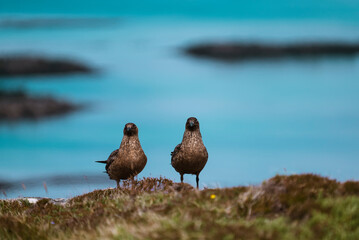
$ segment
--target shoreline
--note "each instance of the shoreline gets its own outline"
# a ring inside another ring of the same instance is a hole
[[[110,183],[114,186],[113,181],[106,176],[98,174],[94,175],[78,174],[69,176],[65,175],[24,179],[11,182],[0,180],[0,191],[11,189],[15,186],[21,187],[22,183],[27,188],[31,188],[35,185],[41,184],[44,182],[58,186],[70,184],[69,185],[99,183]],[[191,185],[187,183],[183,183],[184,189],[186,190],[202,191],[214,189],[224,190],[228,189],[239,188],[251,189],[252,188],[265,188],[268,186],[268,182],[272,184],[279,184],[281,179],[282,180],[286,178],[291,178],[296,181],[301,178],[306,181],[309,179],[315,179],[324,182],[330,182],[338,186],[343,188],[343,191],[349,191],[359,195],[359,181],[353,180],[341,181],[331,178],[309,173],[302,173],[304,174],[281,175],[277,175],[258,184],[240,185],[232,187],[225,187],[205,188],[197,190]],[[146,181],[159,182],[165,181],[168,185],[163,188],[170,187],[170,188],[175,187],[171,190],[184,190],[180,183],[174,182],[164,177],[157,178],[149,177],[144,177],[143,179],[123,180],[120,190],[123,188],[126,192],[130,186],[131,187],[144,184]],[[23,198],[0,199],[0,200],[23,200],[29,198],[56,200],[57,199],[64,199],[71,200],[72,198],[59,198],[37,197],[21,197]],[[116,186],[112,188],[95,190],[75,197],[74,198],[86,195],[90,195],[94,192],[99,191],[116,190]],[[157,192],[164,187],[163,186],[158,189],[146,188],[145,192]],[[280,183],[284,185],[284,182]]]

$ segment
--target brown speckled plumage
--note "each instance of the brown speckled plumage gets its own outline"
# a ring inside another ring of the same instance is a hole
[[[141,172],[144,168],[147,162],[147,158],[141,146],[138,136],[138,129],[136,125],[132,123],[126,123],[124,130],[124,135],[120,147],[112,152],[106,161],[97,161],[102,163],[106,163],[106,171],[111,179],[116,180],[118,187],[120,180],[128,179],[135,176]]]
[[[174,168],[181,176],[181,182],[183,182],[183,174],[192,174],[196,175],[197,189],[199,186],[199,175],[202,170],[206,164],[208,159],[208,154],[206,148],[203,143],[201,134],[200,132],[199,123],[197,119],[193,117],[187,119],[185,131],[183,137],[182,142],[176,146],[174,150],[171,154],[171,164]]]

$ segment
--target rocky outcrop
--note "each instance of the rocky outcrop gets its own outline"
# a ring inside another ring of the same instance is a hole
[[[15,56],[0,57],[0,77],[17,76],[45,75],[54,75],[78,73],[89,73],[93,71],[91,68],[80,63],[68,60],[58,59],[49,59],[41,57]]]
[[[211,44],[201,44],[187,47],[184,51],[188,54],[196,57],[214,59],[228,61],[261,60],[259,59],[273,59],[289,57],[294,58],[307,58],[329,56],[351,56],[359,53],[359,43],[299,43],[283,45],[268,44],[236,43],[215,43]]]
[[[50,116],[54,116],[68,113],[78,109],[82,106],[77,105],[70,103],[66,101],[54,99],[53,97],[47,96],[31,96],[23,91],[4,91],[0,90],[0,120],[9,120],[32,119],[38,119]]]

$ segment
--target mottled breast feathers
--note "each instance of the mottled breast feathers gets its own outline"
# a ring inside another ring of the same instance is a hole
[[[171,154],[171,164],[178,173],[182,174],[194,174],[198,175],[202,170],[206,164],[208,157],[208,153],[203,143],[201,134],[198,119],[192,117],[187,120],[184,134],[181,143],[176,146],[174,150]]]

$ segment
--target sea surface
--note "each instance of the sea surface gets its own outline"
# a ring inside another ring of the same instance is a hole
[[[201,187],[221,187],[256,184],[277,174],[314,173],[341,180],[358,179],[359,165],[359,56],[304,59],[289,59],[227,63],[195,58],[183,54],[183,48],[193,43],[236,41],[274,43],[324,41],[359,42],[359,7],[357,1],[301,1],[297,3],[290,1],[259,1],[257,5],[236,1],[153,1],[139,2],[125,1],[91,2],[67,0],[51,4],[40,1],[3,1],[0,5],[0,54],[22,54],[65,58],[85,63],[97,69],[96,74],[80,75],[0,78],[0,87],[7,89],[26,89],[32,94],[49,95],[86,105],[85,109],[65,116],[36,121],[0,122],[0,180],[16,184],[10,189],[0,193],[0,199],[22,196],[72,197],[95,189],[114,187],[116,182],[107,180],[103,165],[93,162],[104,159],[120,145],[124,123],[133,122],[138,126],[141,144],[148,158],[148,164],[139,177],[166,177],[179,182],[179,174],[170,166],[170,153],[182,138],[186,119],[191,116],[198,117],[204,142],[209,152],[209,161],[200,176]],[[185,175],[185,181],[194,185],[195,176]],[[57,19],[56,24],[45,24],[49,19]]]

